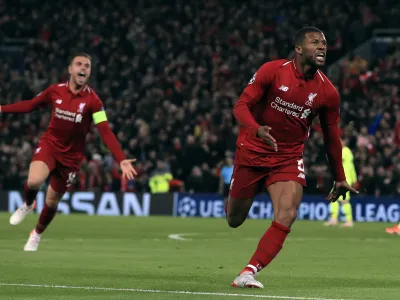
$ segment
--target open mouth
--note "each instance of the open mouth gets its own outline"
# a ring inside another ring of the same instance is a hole
[[[325,60],[325,53],[318,53],[316,56],[317,61],[322,62],[326,61]]]
[[[78,77],[80,78],[84,78],[82,79],[86,78],[86,74],[84,72],[80,72],[79,74],[78,72]]]

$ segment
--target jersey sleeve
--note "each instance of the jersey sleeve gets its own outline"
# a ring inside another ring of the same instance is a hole
[[[321,108],[319,115],[320,122],[324,137],[324,143],[326,151],[331,167],[334,177],[335,181],[339,181],[338,182],[346,180],[345,171],[344,173],[342,158],[342,144],[340,138],[338,124],[340,120],[340,99],[339,95],[336,90],[332,86],[332,90],[326,95],[325,94],[324,102]]]
[[[93,122],[96,126],[104,143],[108,148],[118,163],[125,160],[125,156],[116,137],[112,131],[109,125],[105,111],[102,103],[99,97],[95,93],[91,103],[91,110]]]
[[[49,104],[51,104],[51,95],[54,88],[54,86],[50,86],[42,92],[38,94],[33,98],[31,100],[27,100],[19,101],[19,102],[7,105],[2,105],[1,108],[1,112],[8,113],[25,113],[30,112],[37,108],[41,108]]]
[[[249,129],[253,134],[255,136],[260,125],[256,122],[252,115],[250,110],[253,105],[260,101],[274,80],[276,72],[278,68],[283,62],[277,61],[266,63],[260,67],[250,80],[236,103],[234,107],[234,115],[235,117],[241,125]]]
[[[277,69],[282,63],[277,64],[274,60],[274,62],[269,62],[262,65],[256,72],[250,80],[242,93],[249,97],[246,97],[247,102],[251,105],[257,103],[263,96],[267,90],[269,86],[273,83]]]
[[[91,110],[92,114],[92,118],[95,125],[99,124],[99,123],[107,121],[107,116],[103,106],[103,104],[99,97],[95,94],[93,98],[92,99],[92,108]]]
[[[339,123],[340,119],[340,97],[337,91],[335,90],[330,92],[329,93],[329,94],[325,96],[325,100],[321,108],[319,115],[321,126],[325,125],[326,126],[332,125],[336,125]]]

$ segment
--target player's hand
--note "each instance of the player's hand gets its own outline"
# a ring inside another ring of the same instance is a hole
[[[348,191],[352,192],[356,194],[360,194],[359,193],[356,189],[352,187],[345,181],[340,181],[342,182],[336,182],[332,190],[329,194],[326,199],[330,202],[335,202],[341,196],[342,196],[344,200],[346,198],[346,194]]]
[[[268,144],[273,147],[276,152],[278,151],[276,140],[270,135],[271,127],[267,126],[260,126],[257,131],[257,136],[262,139]]]
[[[121,161],[120,165],[122,173],[122,177],[123,176],[130,180],[135,178],[133,177],[138,174],[137,173],[135,169],[133,168],[132,163],[133,163],[137,160],[135,159],[126,159],[122,161]]]

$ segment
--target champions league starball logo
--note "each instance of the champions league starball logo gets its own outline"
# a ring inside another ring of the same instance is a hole
[[[178,215],[181,216],[186,217],[195,216],[197,211],[196,202],[195,200],[189,197],[184,197],[186,198],[181,199],[178,204]]]

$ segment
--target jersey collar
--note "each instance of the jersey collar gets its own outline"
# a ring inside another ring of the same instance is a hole
[[[89,91],[89,86],[87,85],[85,85],[83,89],[82,89],[76,94],[75,94],[70,90],[69,85],[69,79],[66,83],[66,87],[69,93],[76,95],[83,96],[84,96],[91,91]]]

